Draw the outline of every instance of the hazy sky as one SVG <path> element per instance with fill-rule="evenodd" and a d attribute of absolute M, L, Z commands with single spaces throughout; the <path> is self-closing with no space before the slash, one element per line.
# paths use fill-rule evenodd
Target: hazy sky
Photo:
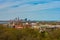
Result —
<path fill-rule="evenodd" d="M 60 0 L 0 0 L 0 20 L 4 20 L 13 19 L 16 17 L 20 17 L 20 19 L 23 18 L 27 18 L 33 20 L 60 20 Z"/>

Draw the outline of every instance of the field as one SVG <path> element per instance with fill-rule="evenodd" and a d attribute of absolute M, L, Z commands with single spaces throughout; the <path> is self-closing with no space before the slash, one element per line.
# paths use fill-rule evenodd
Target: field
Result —
<path fill-rule="evenodd" d="M 60 40 L 60 29 L 55 30 L 48 32 L 49 31 L 42 32 L 38 32 L 40 31 L 36 29 L 24 28 L 26 29 L 21 29 L 9 28 L 5 27 L 2 25 L 0 25 L 0 40 Z"/>

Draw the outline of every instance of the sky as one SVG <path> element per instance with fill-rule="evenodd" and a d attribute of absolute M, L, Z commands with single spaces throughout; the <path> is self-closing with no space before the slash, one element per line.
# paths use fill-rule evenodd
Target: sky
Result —
<path fill-rule="evenodd" d="M 13 19 L 17 17 L 19 17 L 21 19 L 28 18 L 26 19 L 35 20 L 51 20 L 56 21 L 54 20 L 60 21 L 60 0 L 0 0 L 0 20 L 8 20 Z"/>

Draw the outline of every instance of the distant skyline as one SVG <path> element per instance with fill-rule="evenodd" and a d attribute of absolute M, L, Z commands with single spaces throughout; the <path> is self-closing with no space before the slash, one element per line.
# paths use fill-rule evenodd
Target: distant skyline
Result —
<path fill-rule="evenodd" d="M 60 0 L 0 0 L 0 20 L 8 20 L 13 19 L 17 17 L 19 17 L 21 19 L 28 18 L 26 19 L 35 20 L 39 20 L 43 21 L 41 20 L 54 21 L 60 21 Z"/>

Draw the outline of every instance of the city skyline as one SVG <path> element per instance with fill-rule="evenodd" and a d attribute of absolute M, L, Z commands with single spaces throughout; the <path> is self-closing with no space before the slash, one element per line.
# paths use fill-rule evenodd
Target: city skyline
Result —
<path fill-rule="evenodd" d="M 60 21 L 60 0 L 0 0 L 0 20 L 8 20 L 13 19 L 17 17 L 19 17 L 21 19 L 28 18 L 26 19 L 35 20 L 44 20 L 51 21 L 52 20 L 53 21 L 58 20 L 56 21 Z"/>

